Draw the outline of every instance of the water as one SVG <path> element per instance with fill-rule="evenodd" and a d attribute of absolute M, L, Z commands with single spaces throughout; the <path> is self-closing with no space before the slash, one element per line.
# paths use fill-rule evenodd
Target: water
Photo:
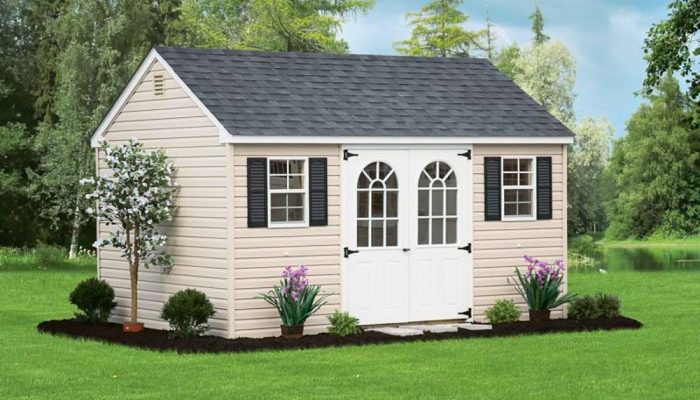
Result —
<path fill-rule="evenodd" d="M 572 269 L 584 271 L 598 270 L 613 271 L 636 271 L 645 272 L 679 270 L 695 270 L 700 271 L 700 245 L 690 247 L 612 247 L 600 249 L 585 256 L 574 255 L 568 260 Z"/>

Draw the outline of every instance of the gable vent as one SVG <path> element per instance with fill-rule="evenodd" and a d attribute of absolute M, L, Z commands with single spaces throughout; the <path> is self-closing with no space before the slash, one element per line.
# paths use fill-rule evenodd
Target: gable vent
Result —
<path fill-rule="evenodd" d="M 165 90 L 165 82 L 164 75 L 162 74 L 155 74 L 153 77 L 153 91 L 154 95 L 163 95 Z"/>

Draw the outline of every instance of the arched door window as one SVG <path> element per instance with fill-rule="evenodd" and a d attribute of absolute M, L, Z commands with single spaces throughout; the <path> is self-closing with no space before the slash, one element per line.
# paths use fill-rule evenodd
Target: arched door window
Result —
<path fill-rule="evenodd" d="M 357 247 L 397 247 L 398 239 L 398 181 L 394 170 L 386 163 L 377 161 L 367 165 L 360 174 L 357 184 Z"/>
<path fill-rule="evenodd" d="M 421 173 L 418 184 L 418 245 L 432 245 L 453 244 L 457 243 L 457 179 L 451 166 L 443 161 L 436 161 L 427 165 Z"/>

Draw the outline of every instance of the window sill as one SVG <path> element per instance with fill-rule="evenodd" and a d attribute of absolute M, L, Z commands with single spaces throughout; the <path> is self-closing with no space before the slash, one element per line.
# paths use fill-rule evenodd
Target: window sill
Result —
<path fill-rule="evenodd" d="M 307 228 L 309 227 L 308 223 L 303 222 L 293 223 L 274 223 L 270 222 L 269 224 L 268 222 L 268 228 L 274 229 L 295 228 Z"/>
<path fill-rule="evenodd" d="M 502 216 L 501 221 L 504 222 L 516 222 L 521 221 L 519 222 L 526 221 L 535 221 L 537 220 L 535 216 Z"/>

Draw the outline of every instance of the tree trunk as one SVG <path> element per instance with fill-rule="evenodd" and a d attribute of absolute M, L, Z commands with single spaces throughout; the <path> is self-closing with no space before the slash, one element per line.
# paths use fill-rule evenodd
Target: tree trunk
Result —
<path fill-rule="evenodd" d="M 138 317 L 138 293 L 137 289 L 138 277 L 138 262 L 130 262 L 130 278 L 131 306 L 130 313 L 131 323 L 137 323 Z"/>
<path fill-rule="evenodd" d="M 79 205 L 80 203 L 79 194 L 76 199 L 76 203 L 74 211 L 74 217 L 72 229 L 71 240 L 69 252 L 69 259 L 74 259 L 77 257 L 78 249 L 78 242 L 80 230 L 80 219 L 79 215 L 80 211 Z"/>

